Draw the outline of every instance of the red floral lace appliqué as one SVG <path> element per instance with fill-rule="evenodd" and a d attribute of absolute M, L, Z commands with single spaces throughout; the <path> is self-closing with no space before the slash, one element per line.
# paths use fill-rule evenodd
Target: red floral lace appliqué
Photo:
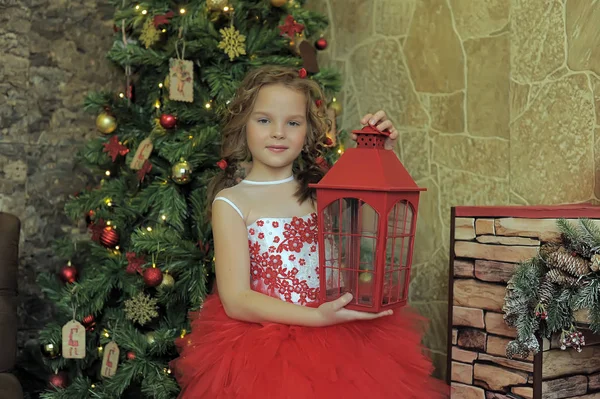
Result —
<path fill-rule="evenodd" d="M 251 267 L 251 277 L 256 286 L 264 293 L 281 298 L 288 302 L 294 302 L 292 294 L 298 294 L 298 303 L 303 304 L 316 301 L 319 291 L 319 287 L 310 287 L 305 279 L 298 278 L 299 269 L 295 267 L 285 267 L 282 257 L 283 252 L 292 252 L 292 254 L 284 255 L 290 261 L 301 267 L 306 265 L 306 261 L 303 257 L 298 258 L 294 254 L 300 254 L 305 244 L 311 245 L 310 252 L 316 252 L 317 232 L 317 221 L 316 214 L 311 214 L 309 218 L 294 217 L 289 223 L 284 223 L 282 237 L 276 236 L 271 239 L 273 243 L 278 244 L 277 247 L 263 243 L 267 251 L 261 250 L 261 243 L 249 240 L 249 244 Z M 272 226 L 277 228 L 280 223 L 273 221 Z M 250 228 L 249 235 L 253 235 L 257 232 Z M 264 221 L 257 221 L 258 226 L 264 225 Z M 264 238 L 264 234 L 260 233 L 259 238 Z"/>

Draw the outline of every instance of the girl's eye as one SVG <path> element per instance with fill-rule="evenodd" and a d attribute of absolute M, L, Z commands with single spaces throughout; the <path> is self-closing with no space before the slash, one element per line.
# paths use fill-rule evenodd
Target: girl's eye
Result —
<path fill-rule="evenodd" d="M 258 120 L 258 123 L 264 124 L 262 123 L 268 123 L 268 119 L 264 118 L 262 118 Z"/>
<path fill-rule="evenodd" d="M 300 126 L 300 123 L 295 121 L 290 121 L 289 124 L 293 126 Z"/>

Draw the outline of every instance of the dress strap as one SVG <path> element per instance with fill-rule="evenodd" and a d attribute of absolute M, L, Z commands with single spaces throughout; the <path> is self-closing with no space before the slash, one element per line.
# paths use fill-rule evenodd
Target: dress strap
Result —
<path fill-rule="evenodd" d="M 227 203 L 239 214 L 242 219 L 244 219 L 244 217 L 240 209 L 230 200 L 224 197 L 215 197 L 213 202 L 217 200 L 221 200 Z"/>

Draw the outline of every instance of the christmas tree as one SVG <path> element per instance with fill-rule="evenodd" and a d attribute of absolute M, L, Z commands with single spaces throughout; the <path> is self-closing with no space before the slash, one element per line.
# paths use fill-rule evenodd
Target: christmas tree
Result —
<path fill-rule="evenodd" d="M 212 176 L 219 170 L 220 126 L 236 88 L 248 70 L 265 64 L 290 66 L 321 84 L 327 96 L 323 104 L 333 121 L 341 109 L 334 97 L 341 83 L 338 72 L 318 66 L 315 53 L 328 45 L 321 35 L 328 24 L 325 17 L 305 8 L 303 0 L 213 0 L 184 2 L 160 0 L 141 2 L 115 0 L 114 29 L 114 43 L 106 57 L 124 71 L 121 92 L 90 93 L 85 100 L 85 108 L 97 118 L 98 137 L 87 143 L 77 158 L 98 178 L 88 188 L 73 197 L 65 204 L 65 212 L 74 223 L 85 218 L 90 234 L 82 240 L 64 236 L 56 241 L 55 252 L 65 263 L 58 275 L 48 273 L 38 277 L 43 293 L 55 304 L 56 318 L 39 333 L 44 364 L 50 372 L 43 398 L 175 398 L 180 390 L 167 364 L 178 355 L 173 341 L 189 332 L 187 312 L 199 309 L 206 294 L 210 291 L 213 269 L 211 228 L 206 216 L 206 188 Z M 343 151 L 341 135 L 333 128 L 328 137 L 322 164 L 332 164 Z"/>

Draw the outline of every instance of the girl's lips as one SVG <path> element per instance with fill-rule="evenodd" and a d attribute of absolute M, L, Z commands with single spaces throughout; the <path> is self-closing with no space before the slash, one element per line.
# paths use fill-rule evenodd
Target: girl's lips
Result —
<path fill-rule="evenodd" d="M 282 146 L 269 146 L 267 147 L 270 151 L 274 152 L 278 152 L 276 153 L 282 152 L 288 149 L 288 147 Z"/>

